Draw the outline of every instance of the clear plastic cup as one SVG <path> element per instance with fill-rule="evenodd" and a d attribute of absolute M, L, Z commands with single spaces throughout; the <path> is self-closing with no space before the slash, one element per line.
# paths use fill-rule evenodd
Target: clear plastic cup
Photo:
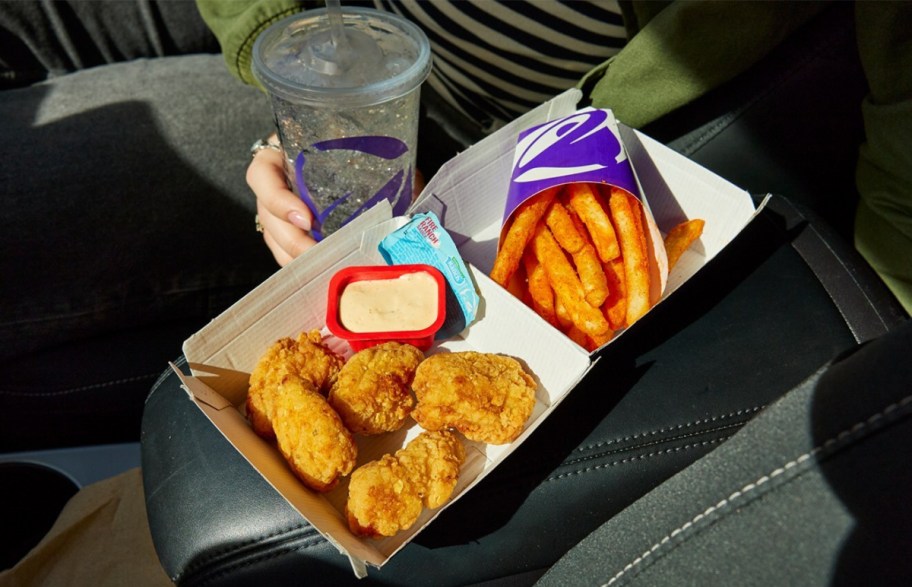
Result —
<path fill-rule="evenodd" d="M 290 186 L 311 210 L 315 219 L 313 234 L 319 241 L 383 199 L 391 201 L 395 214 L 404 213 L 411 201 L 415 169 L 420 87 L 431 69 L 430 46 L 426 36 L 418 27 L 397 15 L 372 9 L 348 7 L 342 11 L 343 43 L 338 43 L 326 9 L 309 10 L 274 23 L 257 38 L 253 50 L 253 73 L 270 97 L 279 138 L 285 155 L 285 171 Z"/>

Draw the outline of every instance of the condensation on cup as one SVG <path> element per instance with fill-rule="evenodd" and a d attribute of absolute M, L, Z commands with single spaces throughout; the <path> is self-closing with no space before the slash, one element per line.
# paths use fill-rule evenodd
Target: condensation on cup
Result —
<path fill-rule="evenodd" d="M 366 8 L 347 7 L 341 12 L 344 37 L 340 43 L 337 29 L 332 30 L 327 9 L 309 10 L 274 23 L 257 38 L 253 50 L 253 73 L 269 95 L 285 160 L 285 170 L 289 185 L 314 214 L 313 235 L 319 241 L 383 199 L 390 200 L 395 214 L 403 214 L 411 202 L 415 172 L 420 90 L 431 69 L 429 41 L 418 27 L 397 15 Z"/>

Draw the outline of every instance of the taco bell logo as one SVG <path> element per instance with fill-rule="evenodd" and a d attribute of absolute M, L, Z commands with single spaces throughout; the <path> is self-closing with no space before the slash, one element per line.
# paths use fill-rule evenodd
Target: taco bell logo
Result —
<path fill-rule="evenodd" d="M 317 155 L 308 155 L 303 151 L 298 154 L 294 162 L 295 183 L 299 197 L 313 213 L 315 221 L 312 233 L 315 239 L 320 240 L 324 235 L 320 228 L 331 215 L 347 209 L 354 191 L 347 191 L 340 197 L 333 197 L 331 202 L 319 201 L 309 190 L 305 181 L 305 173 L 312 179 L 321 172 L 308 169 L 308 158 L 313 158 L 322 153 L 348 153 L 349 158 L 362 162 L 361 169 L 354 167 L 351 172 L 337 169 L 328 174 L 319 175 L 321 181 L 332 184 L 346 191 L 350 186 L 343 184 L 346 179 L 351 184 L 369 176 L 363 169 L 372 166 L 372 159 L 379 159 L 392 162 L 408 154 L 408 145 L 398 138 L 383 136 L 360 136 L 327 140 L 314 143 L 311 147 Z M 407 166 L 385 164 L 380 167 L 393 166 L 392 177 L 383 178 L 383 183 L 369 188 L 373 192 L 341 222 L 340 227 L 382 200 L 390 200 L 394 215 L 403 215 L 411 203 L 413 171 L 410 160 L 406 157 Z"/>
<path fill-rule="evenodd" d="M 621 142 L 615 119 L 610 110 L 588 108 L 576 113 L 529 129 L 520 134 L 514 155 L 509 198 L 517 204 L 546 188 L 565 183 L 578 182 L 599 182 L 612 184 L 638 194 L 633 172 Z"/>

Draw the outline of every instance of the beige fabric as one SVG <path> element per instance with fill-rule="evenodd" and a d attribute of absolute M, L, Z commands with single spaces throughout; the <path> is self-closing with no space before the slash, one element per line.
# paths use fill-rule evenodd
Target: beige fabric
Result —
<path fill-rule="evenodd" d="M 12 569 L 0 573 L 0 587 L 25 587 L 32 586 L 51 587 L 71 585 L 150 587 L 165 587 L 173 585 L 160 565 L 154 549 L 147 520 L 140 470 L 136 468 L 106 480 L 84 487 L 67 504 L 51 529 L 42 541 Z"/>

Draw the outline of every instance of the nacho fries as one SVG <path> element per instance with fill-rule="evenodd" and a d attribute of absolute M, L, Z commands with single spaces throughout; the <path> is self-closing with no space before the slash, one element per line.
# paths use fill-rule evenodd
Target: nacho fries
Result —
<path fill-rule="evenodd" d="M 669 270 L 675 265 L 682 255 L 702 233 L 705 223 L 703 219 L 693 219 L 681 223 L 677 225 L 669 231 L 664 240 L 664 245 L 667 253 Z"/>
<path fill-rule="evenodd" d="M 650 253 L 647 223 L 642 203 L 627 191 L 613 186 L 591 183 L 572 183 L 545 190 L 521 204 L 505 228 L 491 274 L 492 278 L 579 345 L 591 351 L 610 341 L 614 334 L 639 320 L 653 305 L 654 278 L 650 272 Z M 664 240 L 670 269 L 702 233 L 704 220 L 693 219 L 681 223 L 670 230 Z"/>

